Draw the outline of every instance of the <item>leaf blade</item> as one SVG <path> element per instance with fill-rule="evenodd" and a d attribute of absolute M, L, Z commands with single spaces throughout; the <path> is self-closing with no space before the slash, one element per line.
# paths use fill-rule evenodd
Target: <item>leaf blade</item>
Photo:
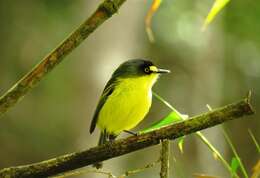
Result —
<path fill-rule="evenodd" d="M 231 1 L 229 0 L 215 0 L 215 1 L 207 16 L 204 21 L 204 23 L 202 29 L 203 30 L 205 30 L 208 26 L 215 18 L 218 13 Z"/>
<path fill-rule="evenodd" d="M 232 174 L 233 176 L 236 172 L 237 174 L 237 171 L 239 167 L 240 166 L 239 161 L 236 157 L 233 157 L 231 161 Z"/>

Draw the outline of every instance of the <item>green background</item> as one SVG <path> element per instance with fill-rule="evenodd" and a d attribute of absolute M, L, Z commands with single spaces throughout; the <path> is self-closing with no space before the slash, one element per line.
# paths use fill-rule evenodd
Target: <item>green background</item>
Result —
<path fill-rule="evenodd" d="M 79 47 L 75 50 L 31 92 L 18 104 L 0 119 L 0 168 L 31 163 L 55 157 L 67 153 L 77 151 L 95 146 L 98 138 L 98 130 L 92 136 L 88 132 L 93 113 L 99 97 L 106 82 L 115 68 L 123 61 L 133 58 L 145 58 L 153 60 L 158 66 L 170 69 L 173 73 L 161 77 L 154 87 L 154 91 L 162 96 L 181 112 L 191 116 L 207 111 L 206 104 L 214 108 L 236 101 L 244 97 L 249 89 L 253 91 L 253 102 L 256 112 L 260 105 L 260 22 L 259 1 L 252 1 L 232 0 L 205 32 L 201 31 L 202 24 L 214 0 L 203 1 L 199 0 L 164 0 L 161 6 L 151 22 L 156 41 L 153 45 L 148 40 L 145 30 L 144 19 L 151 2 L 142 0 L 128 0 L 116 14 L 98 29 Z M 93 12 L 101 1 L 97 0 L 79 0 L 75 1 L 67 0 L 32 0 L 22 1 L 16 0 L 8 1 L 0 0 L 0 93 L 3 94 L 8 89 L 66 37 Z M 202 173 L 225 177 L 229 177 L 228 173 L 221 163 L 215 160 L 207 147 L 195 136 L 191 135 L 186 137 L 184 145 L 184 153 L 181 154 L 175 142 L 172 143 L 171 174 L 177 177 L 191 177 L 195 173 Z M 253 166 L 260 157 L 248 133 L 249 127 L 259 141 L 260 133 L 260 124 L 258 111 L 254 116 L 229 122 L 224 124 L 248 171 L 251 172 Z M 119 175 L 125 171 L 137 168 L 158 159 L 160 146 L 155 146 L 105 162 L 105 169 L 112 171 L 115 175 Z M 221 126 L 202 131 L 212 143 L 216 146 L 226 159 L 230 161 L 232 157 L 232 153 L 223 136 Z M 170 110 L 154 98 L 152 109 L 149 114 L 136 130 L 143 128 L 168 114 Z M 159 177 L 159 166 L 131 177 Z M 99 175 L 89 174 L 80 177 L 102 177 Z"/>

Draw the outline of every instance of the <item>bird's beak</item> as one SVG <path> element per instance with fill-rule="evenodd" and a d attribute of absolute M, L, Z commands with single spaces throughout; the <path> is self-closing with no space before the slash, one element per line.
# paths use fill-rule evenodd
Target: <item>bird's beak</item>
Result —
<path fill-rule="evenodd" d="M 155 66 L 150 66 L 150 71 L 152 71 L 154 73 L 170 73 L 170 70 L 162 69 L 160 69 Z"/>
<path fill-rule="evenodd" d="M 170 70 L 164 69 L 158 69 L 157 73 L 170 73 Z"/>

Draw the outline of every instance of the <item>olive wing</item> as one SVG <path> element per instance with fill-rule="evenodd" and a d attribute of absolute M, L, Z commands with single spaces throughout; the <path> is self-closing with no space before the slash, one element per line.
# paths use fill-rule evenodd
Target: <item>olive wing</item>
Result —
<path fill-rule="evenodd" d="M 104 105 L 108 98 L 113 92 L 115 88 L 116 84 L 116 80 L 112 77 L 108 82 L 105 87 L 105 89 L 104 89 L 99 101 L 93 117 L 92 120 L 89 132 L 92 133 L 95 129 L 98 119 L 98 116 L 100 111 Z"/>

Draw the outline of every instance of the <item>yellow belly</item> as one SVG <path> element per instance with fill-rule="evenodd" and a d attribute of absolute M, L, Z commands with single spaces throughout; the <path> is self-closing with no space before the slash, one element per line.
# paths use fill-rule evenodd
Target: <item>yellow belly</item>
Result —
<path fill-rule="evenodd" d="M 152 100 L 152 95 L 151 88 L 157 77 L 158 76 L 151 76 L 151 80 L 147 80 L 147 78 L 131 79 L 123 79 L 108 98 L 99 113 L 97 125 L 102 130 L 106 129 L 107 132 L 111 134 L 117 135 L 124 130 L 129 130 L 136 126 L 139 122 L 143 120 L 145 116 L 148 112 L 150 108 Z"/>

